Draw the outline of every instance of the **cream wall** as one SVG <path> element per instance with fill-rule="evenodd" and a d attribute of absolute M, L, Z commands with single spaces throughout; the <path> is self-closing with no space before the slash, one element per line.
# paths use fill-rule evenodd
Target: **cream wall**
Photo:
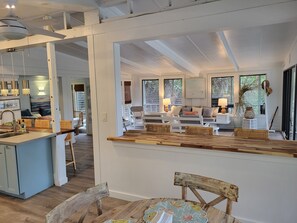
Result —
<path fill-rule="evenodd" d="M 120 48 L 118 42 L 140 39 L 148 39 L 192 32 L 202 32 L 227 28 L 242 28 L 250 26 L 269 24 L 292 19 L 296 19 L 296 12 L 297 2 L 284 3 L 276 5 L 271 5 L 274 1 L 244 1 L 226 0 L 204 5 L 163 12 L 162 13 L 117 21 L 104 25 L 93 26 L 93 35 L 88 37 L 89 61 L 93 119 L 95 179 L 96 183 L 108 181 L 110 190 L 112 196 L 133 200 L 145 197 L 176 196 L 179 190 L 173 186 L 173 172 L 180 170 L 215 177 L 238 184 L 240 188 L 240 201 L 234 210 L 233 214 L 244 222 L 264 222 L 275 223 L 279 222 L 290 223 L 297 219 L 297 213 L 293 210 L 297 205 L 297 197 L 294 191 L 297 186 L 297 167 L 294 159 L 246 154 L 231 154 L 223 152 L 207 152 L 200 150 L 194 151 L 190 148 L 182 149 L 171 147 L 146 146 L 128 143 L 124 144 L 114 143 L 107 140 L 108 136 L 122 134 L 121 115 L 121 91 L 115 89 L 120 89 Z M 267 6 L 257 8 L 260 3 Z"/>

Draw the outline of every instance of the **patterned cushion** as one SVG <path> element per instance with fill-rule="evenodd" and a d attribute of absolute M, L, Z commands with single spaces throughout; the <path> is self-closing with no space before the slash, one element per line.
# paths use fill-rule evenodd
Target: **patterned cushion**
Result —
<path fill-rule="evenodd" d="M 205 117 L 212 117 L 213 115 L 213 108 L 209 107 L 204 107 L 203 110 L 202 114 L 204 118 Z"/>

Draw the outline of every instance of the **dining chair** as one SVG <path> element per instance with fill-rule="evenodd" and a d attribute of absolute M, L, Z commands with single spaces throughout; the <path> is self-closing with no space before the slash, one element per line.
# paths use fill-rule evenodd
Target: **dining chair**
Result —
<path fill-rule="evenodd" d="M 190 135 L 213 135 L 213 129 L 212 127 L 196 126 L 186 126 L 185 129 L 185 134 Z"/>
<path fill-rule="evenodd" d="M 96 203 L 96 207 L 98 216 L 102 214 L 102 204 L 101 199 L 109 196 L 108 184 L 105 182 L 93 187 L 88 189 L 73 196 L 61 203 L 49 212 L 46 216 L 46 223 L 61 223 L 68 219 L 73 215 L 78 212 L 80 216 L 78 221 L 74 222 L 83 223 L 88 211 L 93 203 Z"/>
<path fill-rule="evenodd" d="M 237 137 L 245 138 L 250 139 L 257 139 L 268 140 L 269 138 L 269 131 L 267 130 L 248 129 L 239 128 L 235 128 L 234 131 L 234 136 Z"/>
<path fill-rule="evenodd" d="M 226 199 L 227 199 L 226 214 L 230 215 L 232 210 L 232 202 L 237 202 L 238 198 L 238 188 L 237 186 L 220 180 L 207 177 L 198 175 L 191 174 L 187 173 L 175 172 L 174 185 L 182 187 L 182 199 L 187 200 L 187 188 L 189 188 L 197 198 L 203 206 L 205 205 L 210 206 L 214 206 L 219 203 Z M 220 196 L 207 203 L 197 190 L 197 189 L 213 193 Z"/>
<path fill-rule="evenodd" d="M 42 128 L 47 129 L 51 128 L 50 121 L 51 120 L 45 119 L 36 119 L 35 121 L 35 125 L 33 125 L 37 128 Z"/>
<path fill-rule="evenodd" d="M 165 133 L 170 133 L 170 125 L 166 124 L 146 124 L 145 127 L 147 132 Z"/>
<path fill-rule="evenodd" d="M 69 144 L 69 147 L 71 156 L 71 160 L 66 159 L 66 166 L 71 165 L 72 163 L 74 171 L 77 169 L 75 156 L 74 149 L 72 141 L 72 133 L 67 133 L 67 134 L 64 141 L 65 141 L 65 145 L 68 144 Z M 63 129 L 72 129 L 72 121 L 70 120 L 60 120 L 60 128 Z"/>
<path fill-rule="evenodd" d="M 131 106 L 130 109 L 130 113 L 132 121 L 132 126 L 135 127 L 139 126 L 143 126 L 143 119 L 142 121 L 143 113 L 144 113 L 143 106 Z"/>

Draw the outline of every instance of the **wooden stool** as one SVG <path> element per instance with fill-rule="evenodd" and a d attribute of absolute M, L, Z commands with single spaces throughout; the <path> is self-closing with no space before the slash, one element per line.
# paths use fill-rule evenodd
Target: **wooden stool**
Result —
<path fill-rule="evenodd" d="M 67 135 L 65 139 L 65 146 L 67 142 L 68 144 L 69 142 L 69 146 L 71 155 L 71 160 L 67 160 L 66 158 L 66 166 L 71 165 L 72 163 L 74 171 L 76 171 L 77 167 L 76 166 L 76 161 L 74 151 L 72 140 L 72 135 L 71 133 L 67 133 Z M 60 123 L 60 128 L 63 129 L 72 129 L 72 121 L 70 120 L 61 120 Z"/>
<path fill-rule="evenodd" d="M 47 129 L 51 128 L 50 124 L 50 120 L 46 119 L 36 119 L 35 121 L 35 125 L 34 127 L 38 128 L 42 128 Z"/>

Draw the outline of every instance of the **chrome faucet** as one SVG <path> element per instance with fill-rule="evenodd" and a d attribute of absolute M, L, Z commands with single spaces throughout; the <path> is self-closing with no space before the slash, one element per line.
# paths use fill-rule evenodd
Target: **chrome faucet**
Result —
<path fill-rule="evenodd" d="M 16 132 L 16 121 L 14 112 L 11 110 L 8 109 L 3 111 L 0 113 L 0 120 L 2 120 L 3 116 L 4 113 L 9 112 L 12 114 L 13 120 L 13 131 Z"/>

